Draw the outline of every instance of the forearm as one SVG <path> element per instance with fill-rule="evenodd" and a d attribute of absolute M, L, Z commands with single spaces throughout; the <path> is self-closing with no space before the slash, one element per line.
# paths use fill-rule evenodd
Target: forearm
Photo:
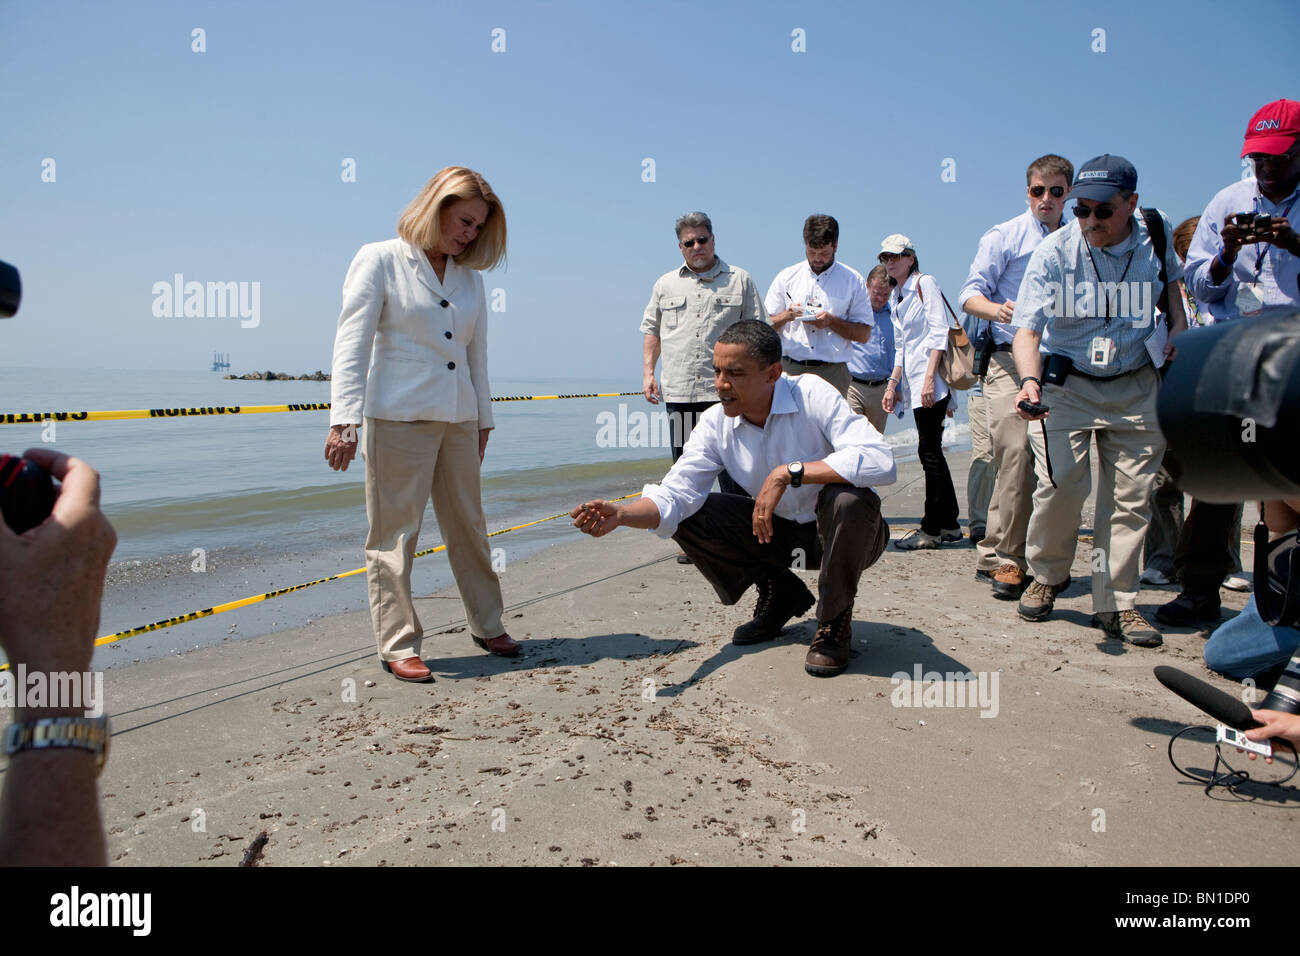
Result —
<path fill-rule="evenodd" d="M 661 340 L 659 336 L 647 332 L 644 337 L 643 350 L 643 374 L 647 376 L 653 376 L 661 353 Z"/>
<path fill-rule="evenodd" d="M 0 865 L 107 866 L 107 854 L 97 791 L 97 757 L 91 752 L 73 749 L 52 751 L 26 751 L 12 756 L 7 769 L 3 795 L 0 799 Z"/>
<path fill-rule="evenodd" d="M 935 376 L 944 354 L 944 350 L 936 349 L 930 352 L 929 358 L 925 375 L 926 379 L 932 380 Z"/>
<path fill-rule="evenodd" d="M 652 500 L 641 498 L 634 501 L 618 504 L 619 520 L 620 526 L 649 530 L 657 529 L 660 523 L 660 514 L 657 506 Z"/>
<path fill-rule="evenodd" d="M 999 318 L 1000 305 L 993 302 L 983 295 L 975 294 L 968 299 L 960 306 L 964 311 L 981 319 L 992 322 L 1004 321 Z"/>
<path fill-rule="evenodd" d="M 779 313 L 771 314 L 771 323 L 774 329 L 779 330 L 797 317 L 801 312 L 793 309 L 787 309 Z"/>
<path fill-rule="evenodd" d="M 1041 358 L 1039 350 L 1041 339 L 1041 334 L 1025 327 L 1017 330 L 1013 343 L 1012 353 L 1018 375 L 1022 380 L 1026 377 L 1040 378 L 1042 373 Z"/>
<path fill-rule="evenodd" d="M 828 319 L 830 330 L 851 342 L 864 343 L 869 340 L 871 333 L 871 326 L 838 318 L 831 315 Z"/>
<path fill-rule="evenodd" d="M 1188 319 L 1184 305 L 1183 288 L 1181 280 L 1176 280 L 1167 287 L 1167 299 L 1170 333 L 1178 333 L 1186 330 L 1188 326 Z"/>
<path fill-rule="evenodd" d="M 830 485 L 835 484 L 847 484 L 851 482 L 824 461 L 804 462 L 804 474 L 802 484 Z"/>

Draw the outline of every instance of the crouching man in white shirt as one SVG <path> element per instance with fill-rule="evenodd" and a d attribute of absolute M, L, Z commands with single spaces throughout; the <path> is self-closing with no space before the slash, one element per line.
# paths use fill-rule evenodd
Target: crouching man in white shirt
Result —
<path fill-rule="evenodd" d="M 782 374 L 780 336 L 765 323 L 745 319 L 730 326 L 716 341 L 713 364 L 719 403 L 702 414 L 682 454 L 661 483 L 645 485 L 641 498 L 621 505 L 598 499 L 573 508 L 574 526 L 596 538 L 623 526 L 654 530 L 661 537 L 674 539 L 728 605 L 736 603 L 752 584 L 760 595 L 753 620 L 736 629 L 732 643 L 751 644 L 774 639 L 790 620 L 805 613 L 815 603 L 812 594 L 791 570 L 791 565 L 820 570 L 817 632 L 804 665 L 815 676 L 832 676 L 846 669 L 850 655 L 852 610 L 860 576 L 882 553 L 890 535 L 871 484 L 888 484 L 897 480 L 893 452 L 863 416 L 855 415 L 833 386 L 812 375 L 793 377 Z M 725 470 L 753 497 L 709 492 L 714 479 Z"/>

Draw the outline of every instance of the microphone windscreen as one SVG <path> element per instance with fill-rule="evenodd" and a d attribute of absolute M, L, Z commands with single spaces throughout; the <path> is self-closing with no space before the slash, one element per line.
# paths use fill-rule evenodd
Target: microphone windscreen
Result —
<path fill-rule="evenodd" d="M 1263 725 L 1255 719 L 1249 707 L 1243 702 L 1199 679 L 1169 666 L 1162 665 L 1154 668 L 1155 677 L 1167 688 L 1202 711 L 1225 725 L 1241 731 L 1257 728 Z"/>

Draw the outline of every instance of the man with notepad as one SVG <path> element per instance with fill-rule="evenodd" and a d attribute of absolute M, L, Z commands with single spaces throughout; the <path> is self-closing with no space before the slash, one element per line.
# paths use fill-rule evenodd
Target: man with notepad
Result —
<path fill-rule="evenodd" d="M 860 273 L 836 260 L 839 231 L 837 220 L 828 215 L 811 215 L 804 223 L 805 260 L 781 271 L 772 282 L 764 303 L 773 326 L 781 336 L 783 369 L 789 375 L 814 374 L 830 382 L 846 398 L 852 379 L 849 367 L 853 343 L 864 343 L 869 340 L 874 322 L 872 309 L 864 279 Z"/>

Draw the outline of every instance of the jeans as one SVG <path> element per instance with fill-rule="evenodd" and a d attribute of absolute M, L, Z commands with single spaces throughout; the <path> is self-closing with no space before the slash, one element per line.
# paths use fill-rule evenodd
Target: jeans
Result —
<path fill-rule="evenodd" d="M 1267 625 L 1260 617 L 1253 593 L 1242 611 L 1234 618 L 1216 629 L 1207 641 L 1204 650 L 1204 662 L 1212 670 L 1237 679 L 1253 678 L 1286 664 L 1300 646 L 1300 631 L 1292 628 Z"/>

